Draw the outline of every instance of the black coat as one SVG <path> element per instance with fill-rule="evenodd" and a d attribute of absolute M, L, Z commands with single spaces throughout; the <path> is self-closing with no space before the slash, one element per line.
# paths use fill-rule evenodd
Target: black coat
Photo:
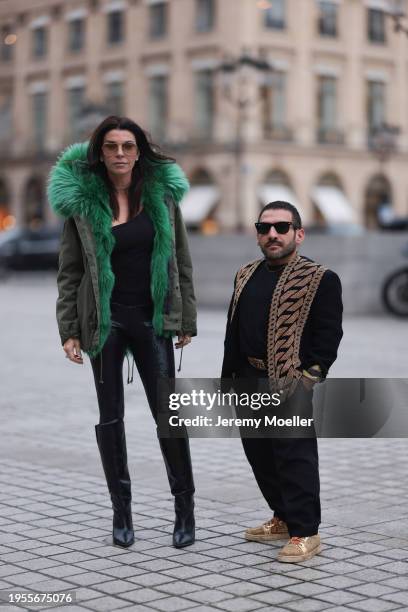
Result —
<path fill-rule="evenodd" d="M 327 374 L 329 369 L 336 359 L 338 347 L 343 336 L 342 325 L 342 315 L 343 311 L 341 282 L 337 274 L 330 270 L 326 270 L 321 280 L 310 309 L 309 315 L 302 334 L 299 353 L 301 363 L 300 370 L 307 369 L 314 365 L 320 365 L 324 378 Z M 242 366 L 247 364 L 247 356 L 242 354 L 239 344 L 239 300 L 232 322 L 230 322 L 232 305 L 231 299 L 228 316 L 224 346 L 224 357 L 221 378 L 232 378 L 241 370 Z"/>

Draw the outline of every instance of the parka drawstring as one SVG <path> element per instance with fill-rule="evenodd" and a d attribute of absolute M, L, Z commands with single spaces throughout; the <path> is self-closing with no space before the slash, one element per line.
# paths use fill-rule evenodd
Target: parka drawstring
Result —
<path fill-rule="evenodd" d="M 181 350 L 179 364 L 177 371 L 178 372 L 182 371 L 181 370 L 182 359 L 183 353 L 183 347 L 182 345 Z"/>
<path fill-rule="evenodd" d="M 102 351 L 100 354 L 100 377 L 99 382 L 100 384 L 104 384 L 103 378 L 102 375 L 103 364 L 102 357 Z"/>
<path fill-rule="evenodd" d="M 126 356 L 128 368 L 127 380 L 127 384 L 133 383 L 133 377 L 134 367 L 135 361 L 133 356 L 132 358 L 132 362 L 131 375 L 129 375 L 130 371 L 130 367 L 128 354 L 126 352 Z"/>

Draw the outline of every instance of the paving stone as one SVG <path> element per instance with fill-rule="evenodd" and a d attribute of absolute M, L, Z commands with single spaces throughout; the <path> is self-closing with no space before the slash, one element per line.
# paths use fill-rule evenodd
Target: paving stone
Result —
<path fill-rule="evenodd" d="M 129 600 L 137 604 L 141 603 L 154 602 L 156 605 L 156 600 L 162 599 L 167 597 L 165 593 L 159 591 L 151 588 L 146 588 L 142 587 L 134 590 L 127 591 L 121 595 L 124 599 Z"/>
<path fill-rule="evenodd" d="M 332 604 L 343 605 L 350 604 L 354 602 L 360 601 L 365 598 L 362 594 L 352 593 L 349 591 L 337 589 L 331 591 L 313 595 L 315 598 Z"/>
<path fill-rule="evenodd" d="M 250 580 L 262 577 L 267 575 L 270 568 L 269 566 L 261 569 L 248 567 L 244 567 L 234 570 L 226 571 L 225 574 L 232 577 L 232 578 L 244 580 Z"/>
<path fill-rule="evenodd" d="M 350 590 L 351 592 L 363 595 L 370 598 L 386 595 L 395 591 L 395 587 L 387 586 L 381 583 L 368 583 L 357 586 L 351 587 Z"/>
<path fill-rule="evenodd" d="M 400 604 L 406 608 L 407 610 L 408 606 L 408 594 L 407 590 L 402 592 L 398 592 L 390 593 L 381 597 L 384 601 L 388 601 Z"/>
<path fill-rule="evenodd" d="M 229 593 L 237 597 L 243 597 L 263 592 L 268 590 L 268 587 L 253 583 L 253 582 L 242 581 L 238 581 L 233 583 L 221 586 L 219 589 L 227 593 Z"/>
<path fill-rule="evenodd" d="M 62 578 L 70 576 L 73 576 L 77 574 L 83 574 L 84 570 L 82 568 L 72 565 L 68 565 L 60 564 L 54 567 L 52 566 L 45 566 L 42 573 L 52 577 L 58 578 Z"/>
<path fill-rule="evenodd" d="M 233 597 L 233 595 L 216 589 L 205 589 L 193 592 L 188 594 L 188 598 L 199 603 L 210 604 L 214 604 L 221 601 L 225 601 Z"/>
<path fill-rule="evenodd" d="M 399 577 L 394 577 L 386 579 L 381 581 L 381 584 L 395 588 L 395 589 L 408 590 L 408 576 L 397 576 Z"/>
<path fill-rule="evenodd" d="M 378 555 L 372 554 L 363 554 L 359 555 L 353 559 L 353 562 L 359 565 L 362 565 L 366 567 L 374 567 L 386 571 L 387 561 L 382 557 Z M 408 566 L 405 566 L 406 571 Z"/>
<path fill-rule="evenodd" d="M 277 590 L 273 590 L 268 592 L 260 593 L 255 595 L 251 595 L 251 598 L 261 602 L 268 605 L 277 606 L 281 604 L 285 604 L 288 602 L 298 599 L 299 595 L 295 594 Z"/>
<path fill-rule="evenodd" d="M 206 587 L 217 588 L 226 585 L 238 584 L 237 580 L 231 577 L 218 574 L 206 574 L 193 577 L 189 578 L 190 581 L 196 584 L 206 586 Z"/>
<path fill-rule="evenodd" d="M 325 578 L 317 579 L 316 583 L 322 585 L 340 589 L 344 589 L 360 585 L 363 583 L 350 576 L 343 576 L 337 575 L 339 576 L 332 576 Z"/>
<path fill-rule="evenodd" d="M 391 577 L 392 575 L 391 573 L 372 568 L 367 569 L 363 569 L 356 573 L 359 580 L 367 582 L 376 582 L 383 581 Z"/>
<path fill-rule="evenodd" d="M 202 590 L 202 586 L 185 581 L 177 581 L 173 580 L 175 581 L 160 584 L 156 586 L 156 589 L 161 592 L 172 595 L 181 595 L 179 596 L 187 595 L 194 592 Z"/>
<path fill-rule="evenodd" d="M 114 567 L 99 570 L 101 571 L 99 572 L 110 577 L 123 578 L 128 578 L 139 575 L 141 571 L 140 568 L 130 566 L 122 565 L 124 566 Z"/>
<path fill-rule="evenodd" d="M 298 612 L 304 611 L 305 612 L 317 612 L 331 608 L 331 604 L 322 601 L 317 599 L 311 598 L 302 598 L 296 600 L 290 601 L 285 603 L 285 608 Z"/>
<path fill-rule="evenodd" d="M 148 587 L 152 587 L 173 582 L 176 579 L 162 574 L 156 573 L 143 573 L 143 574 L 135 576 L 129 578 L 129 582 L 143 586 Z"/>
<path fill-rule="evenodd" d="M 264 603 L 245 597 L 238 597 L 236 598 L 230 599 L 222 602 L 218 602 L 216 605 L 217 608 L 224 610 L 228 612 L 250 612 L 250 611 L 262 608 L 264 609 Z"/>
<path fill-rule="evenodd" d="M 306 567 L 301 568 L 296 570 L 291 573 L 291 578 L 300 580 L 304 580 L 309 581 L 322 579 L 328 577 L 328 574 L 324 571 L 313 569 Z"/>
<path fill-rule="evenodd" d="M 180 580 L 187 579 L 189 580 L 197 576 L 208 573 L 207 571 L 201 568 L 185 566 L 180 566 L 169 570 L 165 570 L 163 573 L 171 577 L 176 578 Z"/>
<path fill-rule="evenodd" d="M 74 583 L 81 586 L 89 586 L 97 584 L 106 581 L 107 579 L 106 575 L 96 572 L 88 572 L 84 571 L 84 573 L 75 575 L 70 577 L 70 580 Z"/>
<path fill-rule="evenodd" d="M 408 575 L 408 562 L 396 561 L 391 563 L 387 563 L 381 566 L 380 570 L 391 572 L 395 574 L 406 575 Z"/>
<path fill-rule="evenodd" d="M 369 598 L 364 600 L 350 604 L 353 609 L 360 610 L 366 612 L 387 612 L 390 610 L 394 610 L 399 608 L 398 604 L 394 602 L 377 599 Z"/>
<path fill-rule="evenodd" d="M 92 556 L 82 552 L 70 552 L 63 554 L 54 556 L 54 560 L 65 563 L 79 563 L 95 559 Z"/>
<path fill-rule="evenodd" d="M 20 561 L 19 566 L 33 571 L 38 570 L 55 567 L 55 568 L 64 566 L 63 564 L 53 559 L 41 558 L 35 558 L 27 561 Z"/>
<path fill-rule="evenodd" d="M 222 559 L 220 560 L 206 561 L 208 562 L 198 564 L 196 567 L 204 571 L 211 572 L 226 572 L 230 570 L 238 569 L 242 566 L 239 564 Z"/>

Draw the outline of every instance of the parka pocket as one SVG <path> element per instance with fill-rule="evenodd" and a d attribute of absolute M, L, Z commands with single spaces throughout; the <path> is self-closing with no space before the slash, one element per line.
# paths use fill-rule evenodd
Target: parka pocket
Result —
<path fill-rule="evenodd" d="M 81 334 L 81 347 L 85 350 L 89 350 L 91 347 L 94 334 L 96 330 L 96 323 L 97 317 L 96 310 L 96 306 L 91 277 L 88 266 L 85 271 L 78 289 L 77 298 L 77 311 Z"/>

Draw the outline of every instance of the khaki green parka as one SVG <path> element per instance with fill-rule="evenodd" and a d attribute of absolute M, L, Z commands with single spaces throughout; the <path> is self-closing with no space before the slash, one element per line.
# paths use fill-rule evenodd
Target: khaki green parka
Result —
<path fill-rule="evenodd" d="M 109 334 L 110 328 L 110 299 L 115 279 L 112 271 L 110 259 L 115 240 L 111 230 L 112 224 L 112 213 L 109 203 L 109 196 L 103 179 L 90 171 L 86 159 L 88 143 L 78 143 L 70 146 L 64 151 L 51 171 L 48 186 L 48 198 L 54 211 L 65 218 L 59 258 L 57 313 L 57 321 L 62 344 L 70 337 L 80 339 L 82 350 L 94 358 L 101 350 Z M 151 171 L 143 186 L 142 203 L 154 226 L 155 234 L 151 265 L 151 292 L 153 303 L 153 327 L 158 335 L 171 336 L 181 333 L 196 335 L 196 305 L 192 277 L 192 266 L 187 240 L 187 235 L 179 205 L 181 199 L 188 189 L 188 182 L 180 167 L 174 163 L 152 163 Z"/>

